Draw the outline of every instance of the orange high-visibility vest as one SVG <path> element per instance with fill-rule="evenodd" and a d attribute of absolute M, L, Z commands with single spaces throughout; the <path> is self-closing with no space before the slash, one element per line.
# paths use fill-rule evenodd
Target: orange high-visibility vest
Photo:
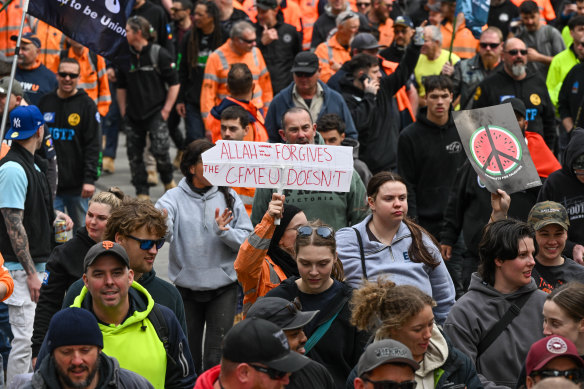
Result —
<path fill-rule="evenodd" d="M 555 19 L 556 15 L 553 7 L 550 0 L 533 0 L 537 4 L 540 11 L 541 16 L 541 20 L 545 23 L 547 21 L 551 21 Z M 513 4 L 514 4 L 518 7 L 526 0 L 511 0 Z"/>
<path fill-rule="evenodd" d="M 312 38 L 312 34 L 314 25 L 319 16 L 318 13 L 318 0 L 287 0 L 290 1 L 296 1 L 300 8 L 302 17 L 303 34 L 303 38 L 302 45 L 303 50 L 309 50 Z"/>
<path fill-rule="evenodd" d="M 60 60 L 60 52 L 65 46 L 65 36 L 62 32 L 42 21 L 37 19 L 33 25 L 34 33 L 41 41 L 41 48 L 39 54 L 41 61 L 46 67 L 55 72 L 57 71 Z"/>
<path fill-rule="evenodd" d="M 268 136 L 267 131 L 264 125 L 265 121 L 264 117 L 259 110 L 253 103 L 241 101 L 228 96 L 224 99 L 226 99 L 240 106 L 250 113 L 254 117 L 256 118 L 256 122 L 250 123 L 252 131 L 248 131 L 247 135 L 243 139 L 244 141 L 267 142 L 268 140 Z M 212 136 L 212 142 L 215 143 L 219 140 L 221 140 L 220 119 L 210 114 L 206 118 L 205 123 L 207 130 L 211 132 Z"/>
<path fill-rule="evenodd" d="M 25 0 L 13 0 L 0 14 L 0 54 L 2 54 L 6 57 L 13 57 L 16 45 L 16 42 L 11 40 L 10 37 L 14 35 L 17 36 L 20 28 L 20 24 L 23 12 L 22 10 Z M 23 30 L 23 34 L 30 32 L 30 29 L 28 24 L 28 20 L 25 20 L 25 24 Z M 2 0 L 1 6 L 8 0 Z"/>
<path fill-rule="evenodd" d="M 273 97 L 273 93 L 270 75 L 268 71 L 263 57 L 260 51 L 257 47 L 253 47 L 252 51 L 239 55 L 231 49 L 231 39 L 228 39 L 226 43 L 209 55 L 205 68 L 200 100 L 200 107 L 203 118 L 206 118 L 210 111 L 213 107 L 220 104 L 221 100 L 228 96 L 227 83 L 227 76 L 232 64 L 237 63 L 245 63 L 249 68 L 253 76 L 255 83 L 254 91 L 252 100 L 256 106 L 262 106 L 266 111 Z"/>
<path fill-rule="evenodd" d="M 315 51 L 316 56 L 319 58 L 320 68 L 320 78 L 325 84 L 336 71 L 332 69 L 333 63 L 341 65 L 347 61 L 351 60 L 350 50 L 349 48 L 345 48 L 336 40 L 336 32 L 330 39 L 318 45 Z"/>
<path fill-rule="evenodd" d="M 476 53 L 478 46 L 478 40 L 474 38 L 471 31 L 463 23 L 456 31 L 452 52 L 458 55 L 462 59 L 473 57 Z M 449 50 L 452 37 L 452 29 L 453 31 L 452 23 L 445 21 L 440 27 L 443 39 L 442 44 L 442 48 L 445 50 Z"/>

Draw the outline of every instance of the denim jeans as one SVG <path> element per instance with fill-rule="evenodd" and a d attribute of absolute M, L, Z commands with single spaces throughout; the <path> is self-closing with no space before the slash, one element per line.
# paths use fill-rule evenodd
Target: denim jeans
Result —
<path fill-rule="evenodd" d="M 74 228 L 75 230 L 84 226 L 85 226 L 85 218 L 88 208 L 89 198 L 83 198 L 79 195 L 56 195 L 54 202 L 54 208 L 62 212 L 66 212 L 70 216 L 74 223 Z"/>
<path fill-rule="evenodd" d="M 235 313 L 237 294 L 237 282 L 219 289 L 208 291 L 196 291 L 178 286 L 177 287 L 182 297 L 185 309 L 189 347 L 195 363 L 195 369 L 198 375 L 221 362 L 221 343 L 226 333 L 233 325 Z M 203 344 L 203 331 L 205 331 L 205 336 Z"/>
<path fill-rule="evenodd" d="M 11 344 L 12 348 L 8 358 L 7 371 L 7 382 L 9 383 L 15 375 L 27 373 L 31 371 L 31 362 L 32 356 L 31 341 L 36 304 L 30 299 L 30 293 L 27 282 L 27 276 L 25 270 L 12 270 L 10 273 L 14 281 L 14 289 L 13 294 L 4 302 L 8 305 L 9 311 L 9 318 L 12 332 L 14 336 Z M 39 280 L 42 281 L 44 273 L 37 273 Z"/>
<path fill-rule="evenodd" d="M 191 143 L 192 141 L 206 137 L 205 136 L 205 128 L 203 120 L 199 109 L 200 108 L 186 102 L 186 110 L 185 127 L 186 131 L 185 146 Z"/>

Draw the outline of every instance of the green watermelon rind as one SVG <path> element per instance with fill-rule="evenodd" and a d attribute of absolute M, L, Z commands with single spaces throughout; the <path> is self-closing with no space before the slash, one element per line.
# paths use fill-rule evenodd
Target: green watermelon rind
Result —
<path fill-rule="evenodd" d="M 514 141 L 517 147 L 517 151 L 516 159 L 521 160 L 522 152 L 522 148 L 520 143 L 515 135 L 510 131 L 502 127 L 494 125 L 489 125 L 490 128 L 499 130 L 511 137 Z M 469 142 L 469 147 L 470 151 L 475 163 L 482 168 L 483 164 L 479 160 L 476 155 L 473 145 L 474 141 L 481 131 L 485 130 L 484 125 L 473 132 Z M 517 162 L 513 162 L 508 168 L 504 170 L 504 173 L 499 172 L 494 172 L 488 169 L 485 170 L 489 175 L 496 176 L 500 176 L 503 174 L 507 174 L 514 170 L 519 164 Z"/>

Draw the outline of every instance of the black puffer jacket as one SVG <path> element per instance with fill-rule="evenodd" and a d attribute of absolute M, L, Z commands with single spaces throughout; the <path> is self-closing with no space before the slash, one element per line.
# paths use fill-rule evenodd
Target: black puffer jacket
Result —
<path fill-rule="evenodd" d="M 32 346 L 33 357 L 37 356 L 46 333 L 52 316 L 61 309 L 65 294 L 68 288 L 83 275 L 83 261 L 86 254 L 90 247 L 96 243 L 89 236 L 85 227 L 77 230 L 75 236 L 67 242 L 57 247 L 52 251 L 46 266 L 45 277 L 41 287 L 39 300 L 36 307 L 33 327 Z"/>

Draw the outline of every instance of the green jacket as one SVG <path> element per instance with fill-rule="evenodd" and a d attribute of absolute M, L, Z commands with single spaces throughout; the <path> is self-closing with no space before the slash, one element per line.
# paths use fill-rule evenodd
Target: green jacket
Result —
<path fill-rule="evenodd" d="M 283 193 L 286 197 L 284 203 L 293 205 L 301 209 L 305 214 L 308 220 L 313 220 L 318 219 L 332 226 L 335 230 L 356 224 L 363 220 L 368 214 L 367 197 L 365 187 L 358 173 L 354 169 L 349 192 L 328 192 L 304 190 L 284 190 Z M 260 222 L 268 208 L 272 195 L 277 190 L 268 188 L 258 188 L 255 193 L 252 210 L 251 221 L 254 226 Z M 317 132 L 315 139 L 315 144 L 325 144 Z"/>
<path fill-rule="evenodd" d="M 548 89 L 551 100 L 557 112 L 558 100 L 559 93 L 563 82 L 567 74 L 572 68 L 574 66 L 580 62 L 576 56 L 573 47 L 572 43 L 568 48 L 554 56 L 549 68 L 546 81 L 546 85 Z"/>

